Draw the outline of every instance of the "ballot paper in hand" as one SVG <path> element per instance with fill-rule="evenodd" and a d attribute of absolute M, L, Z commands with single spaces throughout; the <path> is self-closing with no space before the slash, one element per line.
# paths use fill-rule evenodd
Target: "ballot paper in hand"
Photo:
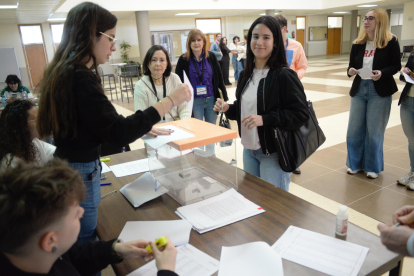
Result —
<path fill-rule="evenodd" d="M 128 200 L 132 205 L 136 208 L 146 202 L 156 198 L 169 191 L 161 185 L 156 191 L 156 180 L 150 172 L 147 172 L 141 176 L 133 182 L 122 187 L 120 191 Z"/>
<path fill-rule="evenodd" d="M 189 243 L 190 233 L 192 228 L 191 224 L 184 220 L 172 220 L 170 221 L 128 221 L 125 225 L 119 237 L 119 238 L 125 242 L 133 241 L 139 239 L 150 241 L 154 241 L 162 236 L 168 236 L 175 246 L 185 245 Z"/>
<path fill-rule="evenodd" d="M 294 226 L 290 226 L 272 247 L 275 252 L 281 255 L 282 258 L 330 275 L 343 276 L 357 276 L 368 253 L 369 248 L 364 247 L 345 241 L 300 228 Z"/>
<path fill-rule="evenodd" d="M 365 68 L 357 69 L 359 73 L 359 75 L 361 78 L 362 79 L 371 79 L 371 76 L 373 76 L 372 70 L 368 68 L 364 67 Z"/>
<path fill-rule="evenodd" d="M 143 141 L 153 148 L 156 149 L 170 142 L 194 137 L 196 136 L 180 128 L 173 125 L 167 125 L 165 126 L 158 127 L 156 128 L 169 129 L 174 131 L 169 135 L 159 135 L 156 137 L 148 135 L 145 135 L 142 139 Z"/>
<path fill-rule="evenodd" d="M 178 275 L 183 276 L 209 276 L 213 274 L 218 271 L 219 265 L 219 261 L 206 254 L 193 246 L 189 244 L 177 247 L 178 254 L 177 254 L 175 271 Z M 155 260 L 154 260 L 136 270 L 126 276 L 157 276 L 157 270 Z"/>
<path fill-rule="evenodd" d="M 414 80 L 407 74 L 406 73 L 401 71 L 400 73 L 403 74 L 404 78 L 405 78 L 406 82 L 414 84 Z"/>
<path fill-rule="evenodd" d="M 191 97 L 190 101 L 187 102 L 188 106 L 188 110 L 192 111 L 193 110 L 194 94 L 194 88 L 193 88 L 189 79 L 185 71 L 183 71 L 184 77 L 184 84 L 187 84 L 189 88 L 191 93 Z"/>
<path fill-rule="evenodd" d="M 219 271 L 218 276 L 231 276 L 235 275 L 240 276 L 249 276 L 253 275 L 268 276 L 283 276 L 283 266 L 281 257 L 274 251 L 271 248 L 266 242 L 253 242 L 237 246 L 229 247 L 222 247 Z"/>

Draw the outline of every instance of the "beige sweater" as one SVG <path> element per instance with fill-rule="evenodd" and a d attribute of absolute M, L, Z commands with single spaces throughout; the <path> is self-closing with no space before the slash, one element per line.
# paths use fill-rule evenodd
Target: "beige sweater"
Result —
<path fill-rule="evenodd" d="M 144 76 L 139 80 L 135 86 L 134 97 L 135 111 L 140 110 L 144 110 L 149 107 L 153 105 L 157 102 L 157 99 L 152 90 L 153 90 L 149 77 L 150 76 Z M 175 118 L 171 118 L 170 114 L 166 113 L 165 118 L 166 122 L 172 121 L 178 116 L 181 120 L 184 119 L 191 118 L 191 112 L 192 111 L 188 110 L 187 102 L 183 102 L 181 105 L 173 107 L 170 111 L 171 115 Z M 169 95 L 181 82 L 180 78 L 175 73 L 171 73 L 166 82 L 166 95 Z M 163 98 L 163 85 L 159 86 L 156 86 L 157 94 L 158 98 L 161 99 Z"/>

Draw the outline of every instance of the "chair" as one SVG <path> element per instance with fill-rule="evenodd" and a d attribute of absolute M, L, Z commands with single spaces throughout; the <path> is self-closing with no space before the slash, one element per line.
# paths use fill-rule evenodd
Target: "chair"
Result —
<path fill-rule="evenodd" d="M 123 66 L 124 70 L 120 75 L 121 96 L 122 102 L 123 100 L 123 92 L 127 93 L 128 104 L 129 100 L 128 91 L 131 90 L 132 97 L 134 94 L 134 90 L 133 77 L 137 77 L 139 78 L 138 64 L 136 63 L 130 63 L 130 64 Z M 124 89 L 122 86 L 122 80 L 124 80 Z"/>
<path fill-rule="evenodd" d="M 112 87 L 111 82 L 111 78 L 113 78 L 113 80 L 115 87 L 115 91 L 116 97 L 118 100 L 117 93 L 116 82 L 114 74 L 104 74 L 103 69 L 100 67 L 98 67 L 98 71 L 101 77 L 103 84 L 103 90 L 108 89 L 108 88 L 105 88 L 105 77 L 107 77 L 109 82 L 109 86 L 109 90 L 111 95 L 111 101 L 113 100 L 112 93 L 113 88 Z"/>
<path fill-rule="evenodd" d="M 401 61 L 402 62 L 404 58 L 406 53 L 411 53 L 412 50 L 413 52 L 414 46 L 414 45 L 411 45 L 407 46 L 403 46 L 403 49 Z"/>

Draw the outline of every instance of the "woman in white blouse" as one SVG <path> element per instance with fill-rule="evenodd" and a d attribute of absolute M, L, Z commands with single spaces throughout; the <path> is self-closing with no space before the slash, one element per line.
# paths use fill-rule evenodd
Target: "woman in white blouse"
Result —
<path fill-rule="evenodd" d="M 153 45 L 148 51 L 144 59 L 143 66 L 144 75 L 138 82 L 135 87 L 134 95 L 135 111 L 140 110 L 144 110 L 162 99 L 166 97 L 169 98 L 169 94 L 175 90 L 175 88 L 181 84 L 181 81 L 177 74 L 171 72 L 172 68 L 168 53 L 161 45 Z M 191 118 L 191 112 L 187 106 L 187 102 L 184 102 L 177 106 L 173 103 L 173 107 L 165 116 L 161 122 L 167 122 L 177 120 Z"/>
<path fill-rule="evenodd" d="M 15 168 L 19 162 L 34 163 L 40 166 L 44 164 L 52 158 L 55 151 L 56 147 L 52 145 L 39 140 L 39 135 L 36 128 L 36 124 L 38 109 L 36 105 L 29 100 L 16 99 L 12 103 L 7 104 L 0 117 L 0 173 L 4 172 L 8 167 Z"/>
<path fill-rule="evenodd" d="M 244 52 L 244 50 L 243 46 L 239 45 L 238 44 L 240 40 L 241 39 L 237 36 L 233 37 L 233 43 L 231 43 L 229 49 L 231 50 L 232 56 L 232 63 L 234 71 L 234 75 L 235 81 L 238 81 L 240 73 L 243 70 L 242 65 L 242 64 L 238 58 L 238 55 Z"/>

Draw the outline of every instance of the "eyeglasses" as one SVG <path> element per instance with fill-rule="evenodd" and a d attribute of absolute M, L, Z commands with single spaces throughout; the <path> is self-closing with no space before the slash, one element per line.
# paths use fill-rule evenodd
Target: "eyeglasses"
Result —
<path fill-rule="evenodd" d="M 118 40 L 113 37 L 110 36 L 102 32 L 98 32 L 101 34 L 109 38 L 112 45 L 112 46 L 116 45 Z"/>
<path fill-rule="evenodd" d="M 368 16 L 370 17 L 365 16 L 363 19 L 364 23 L 366 21 L 370 22 L 374 20 L 376 18 L 373 16 Z"/>

